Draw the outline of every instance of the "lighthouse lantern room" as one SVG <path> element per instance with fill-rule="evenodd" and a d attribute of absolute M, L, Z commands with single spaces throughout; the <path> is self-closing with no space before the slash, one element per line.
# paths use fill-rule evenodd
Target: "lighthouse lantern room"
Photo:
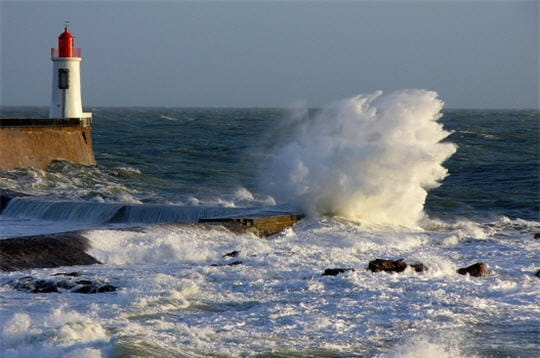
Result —
<path fill-rule="evenodd" d="M 51 48 L 51 59 L 53 62 L 53 69 L 51 102 L 49 114 L 49 118 L 91 118 L 91 113 L 84 113 L 82 109 L 81 92 L 80 61 L 82 60 L 80 48 L 75 47 L 75 37 L 68 31 L 69 23 L 67 21 L 64 30 L 58 39 L 58 48 Z"/>

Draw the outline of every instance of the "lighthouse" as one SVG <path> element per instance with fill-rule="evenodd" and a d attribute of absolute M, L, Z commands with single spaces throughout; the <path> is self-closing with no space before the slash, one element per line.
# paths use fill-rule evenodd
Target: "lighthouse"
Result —
<path fill-rule="evenodd" d="M 53 70 L 51 104 L 48 118 L 22 117 L 8 117 L 0 116 L 0 142 L 2 146 L 0 153 L 0 169 L 31 168 L 47 169 L 51 163 L 57 160 L 66 161 L 83 165 L 96 165 L 93 149 L 92 132 L 92 114 L 82 112 L 80 71 L 81 49 L 75 47 L 74 37 L 68 30 L 68 21 L 58 40 L 58 48 L 51 49 L 51 59 L 53 63 Z"/>
<path fill-rule="evenodd" d="M 80 48 L 75 47 L 75 37 L 69 32 L 68 27 L 69 23 L 67 21 L 64 30 L 58 38 L 58 48 L 51 48 L 51 59 L 53 63 L 51 102 L 49 113 L 49 118 L 92 118 L 92 113 L 84 113 L 82 109 L 81 90 L 80 64 L 82 60 Z"/>

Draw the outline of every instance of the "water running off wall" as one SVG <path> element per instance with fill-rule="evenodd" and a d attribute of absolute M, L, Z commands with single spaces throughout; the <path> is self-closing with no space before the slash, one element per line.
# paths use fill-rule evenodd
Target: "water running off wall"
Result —
<path fill-rule="evenodd" d="M 271 160 L 270 169 L 274 175 L 266 185 L 271 194 L 282 200 L 294 200 L 306 213 L 343 216 L 352 219 L 374 224 L 416 227 L 424 215 L 423 209 L 428 190 L 437 187 L 448 172 L 442 165 L 457 149 L 456 145 L 442 142 L 449 134 L 438 121 L 441 117 L 442 102 L 435 92 L 423 90 L 400 90 L 386 95 L 379 91 L 369 95 L 360 95 L 334 103 L 313 116 L 301 115 L 293 119 L 293 140 L 275 149 Z"/>

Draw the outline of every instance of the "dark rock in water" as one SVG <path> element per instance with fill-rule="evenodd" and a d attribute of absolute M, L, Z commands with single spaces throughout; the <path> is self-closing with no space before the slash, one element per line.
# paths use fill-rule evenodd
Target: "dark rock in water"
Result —
<path fill-rule="evenodd" d="M 416 272 L 420 272 L 427 271 L 427 267 L 422 263 L 418 263 L 416 264 L 408 264 L 409 267 L 413 268 Z"/>
<path fill-rule="evenodd" d="M 394 260 L 377 259 L 370 261 L 367 268 L 373 272 L 378 272 L 382 271 L 389 272 L 402 272 L 406 269 L 408 265 L 402 260 Z"/>
<path fill-rule="evenodd" d="M 540 233 L 535 233 L 534 235 L 534 239 L 540 239 Z"/>
<path fill-rule="evenodd" d="M 243 262 L 241 261 L 232 261 L 234 262 L 219 264 L 211 264 L 210 266 L 216 267 L 229 266 L 234 266 L 243 264 Z"/>
<path fill-rule="evenodd" d="M 100 262 L 85 252 L 89 247 L 89 240 L 78 233 L 72 232 L 58 234 L 42 235 L 13 238 L 0 240 L 0 271 L 12 271 L 23 270 L 33 268 L 47 268 L 63 266 L 84 265 L 99 264 Z"/>
<path fill-rule="evenodd" d="M 75 281 L 76 284 L 83 285 L 91 285 L 92 283 L 92 281 L 88 280 L 79 280 Z"/>
<path fill-rule="evenodd" d="M 222 256 L 224 257 L 238 257 L 240 253 L 240 251 L 235 250 L 233 251 L 232 251 Z"/>
<path fill-rule="evenodd" d="M 61 273 L 56 273 L 51 276 L 62 276 L 79 277 L 81 274 L 78 272 L 73 272 L 67 273 L 59 272 Z"/>
<path fill-rule="evenodd" d="M 536 274 L 536 277 L 540 278 L 540 269 L 536 272 L 535 276 Z"/>
<path fill-rule="evenodd" d="M 401 259 L 397 260 L 377 259 L 370 261 L 367 268 L 373 272 L 378 272 L 382 271 L 389 272 L 403 272 L 407 267 L 411 267 L 415 272 L 422 272 L 427 270 L 427 267 L 422 263 L 408 264 Z"/>
<path fill-rule="evenodd" d="M 58 293 L 65 292 L 91 294 L 116 291 L 117 287 L 101 281 L 102 280 L 86 280 L 58 279 L 54 278 L 50 279 L 39 279 L 29 276 L 27 276 L 20 279 L 8 282 L 8 284 L 18 291 L 27 291 L 33 293 Z"/>
<path fill-rule="evenodd" d="M 479 262 L 467 267 L 458 269 L 457 272 L 458 274 L 465 275 L 469 274 L 471 276 L 478 277 L 485 276 L 489 274 L 489 272 L 488 268 L 486 264 L 482 262 Z"/>
<path fill-rule="evenodd" d="M 331 269 L 327 269 L 323 272 L 322 276 L 335 276 L 341 273 L 346 273 L 344 272 L 353 271 L 354 273 L 355 269 L 353 268 L 329 268 Z"/>
<path fill-rule="evenodd" d="M 17 290 L 24 291 L 28 291 L 34 293 L 45 293 L 58 292 L 57 286 L 54 282 L 46 280 L 40 279 L 36 279 L 30 276 L 27 276 L 20 279 L 13 283 L 12 287 Z"/>

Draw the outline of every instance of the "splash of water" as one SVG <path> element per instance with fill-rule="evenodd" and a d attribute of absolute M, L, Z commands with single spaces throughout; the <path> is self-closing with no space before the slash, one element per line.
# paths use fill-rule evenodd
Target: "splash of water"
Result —
<path fill-rule="evenodd" d="M 273 152 L 271 167 L 272 178 L 267 184 L 267 189 L 280 200 L 292 200 L 309 214 L 342 216 L 367 223 L 397 226 L 417 226 L 424 214 L 423 209 L 428 190 L 438 186 L 448 172 L 441 164 L 457 150 L 454 144 L 440 142 L 450 134 L 437 121 L 442 116 L 441 111 L 443 104 L 435 92 L 423 90 L 400 90 L 386 95 L 379 91 L 369 95 L 360 95 L 337 102 L 311 117 L 305 115 L 294 124 L 293 139 Z"/>

